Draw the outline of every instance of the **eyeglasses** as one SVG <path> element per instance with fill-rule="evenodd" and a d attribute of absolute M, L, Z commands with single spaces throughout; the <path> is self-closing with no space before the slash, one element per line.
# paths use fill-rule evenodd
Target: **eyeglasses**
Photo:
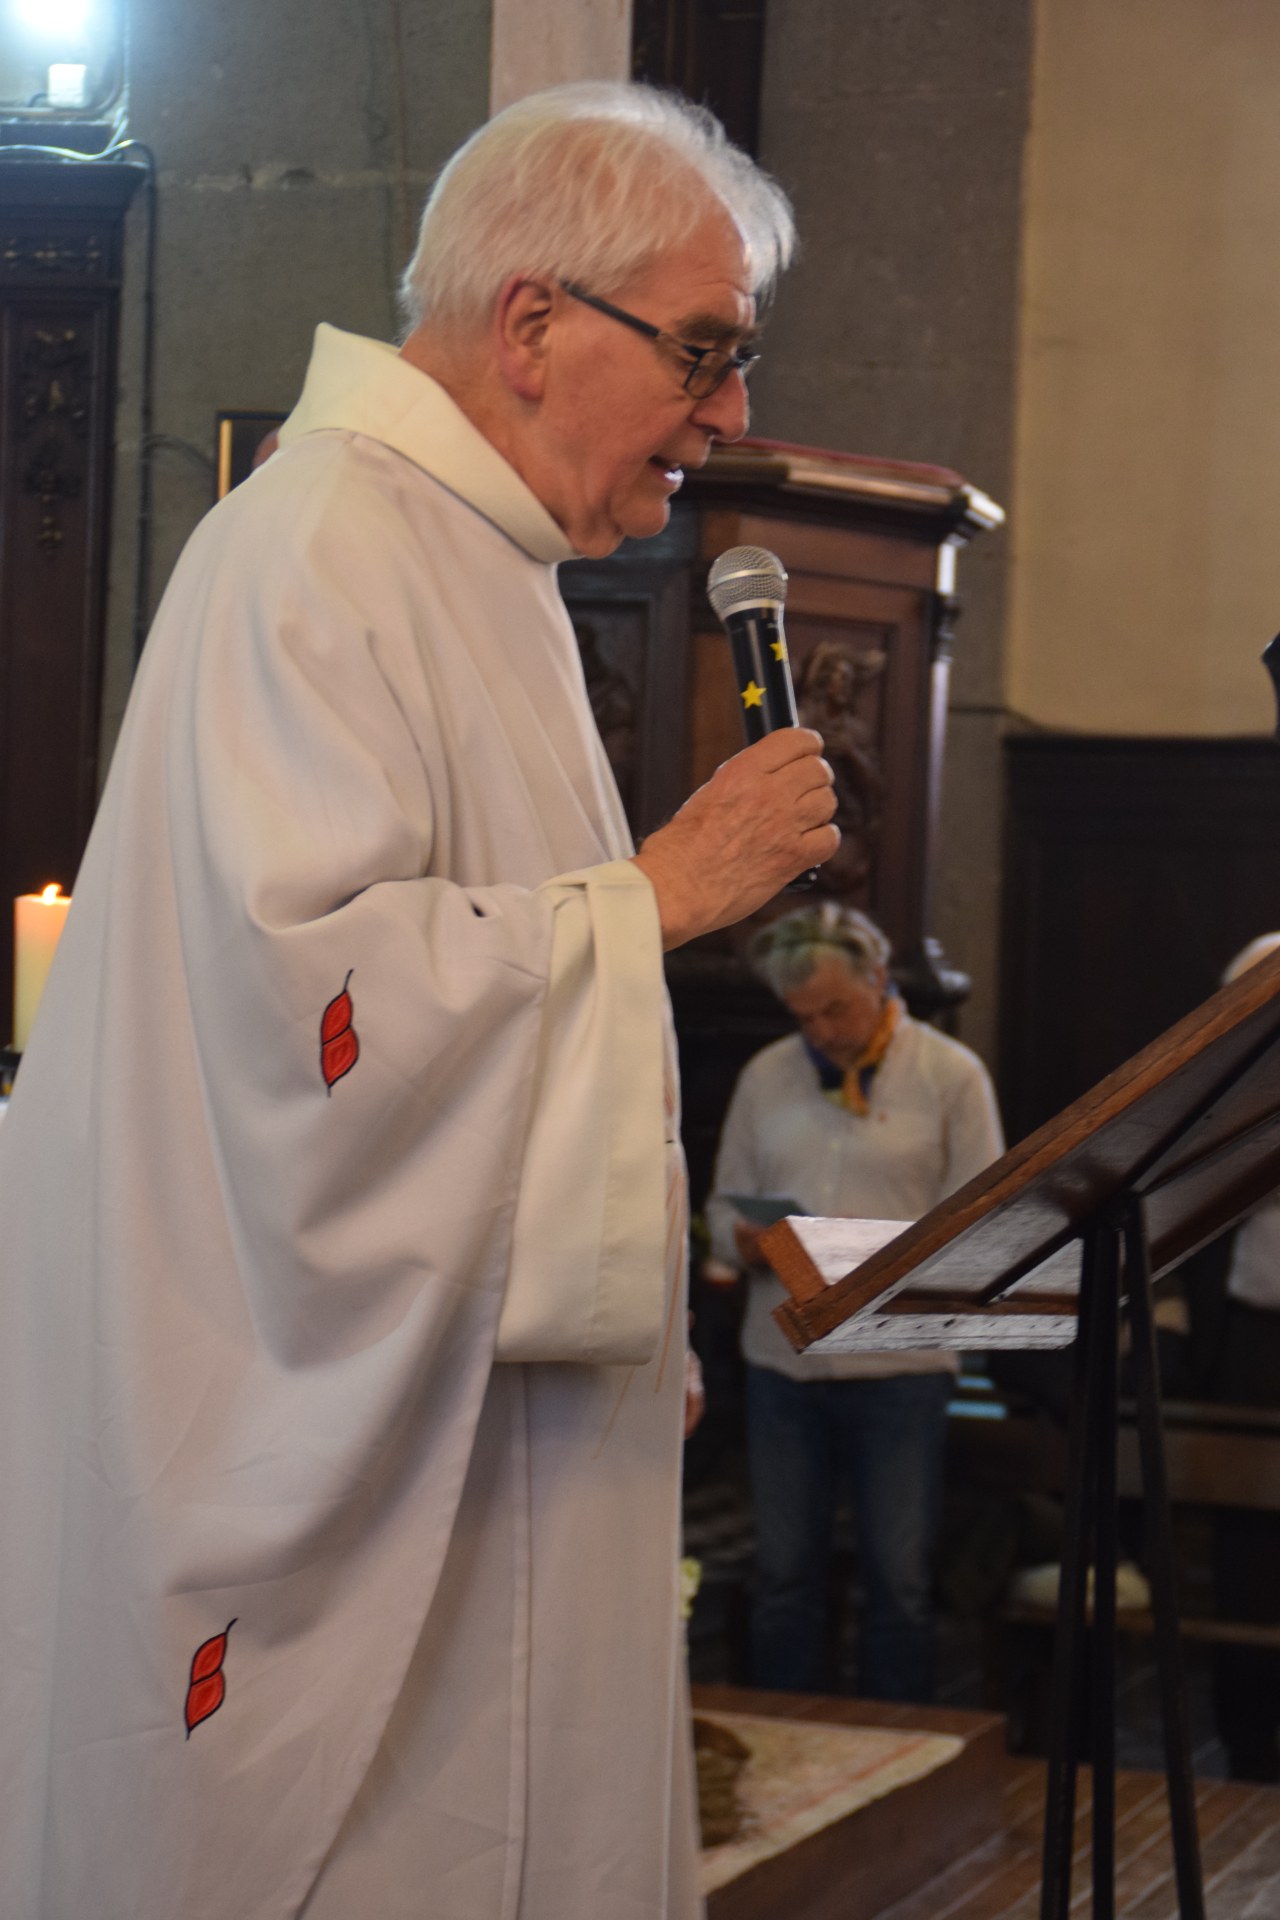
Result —
<path fill-rule="evenodd" d="M 745 378 L 760 356 L 757 349 L 742 346 L 732 352 L 694 345 L 600 298 L 590 294 L 573 282 L 560 281 L 561 289 L 572 298 L 615 320 L 648 338 L 674 350 L 687 368 L 682 384 L 685 391 L 694 399 L 708 398 L 717 391 L 731 372 L 736 371 Z"/>

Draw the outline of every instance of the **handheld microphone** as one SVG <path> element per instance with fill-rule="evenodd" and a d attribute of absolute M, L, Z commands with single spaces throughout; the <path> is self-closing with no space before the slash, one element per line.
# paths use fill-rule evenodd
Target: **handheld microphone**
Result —
<path fill-rule="evenodd" d="M 788 580 L 779 558 L 767 549 L 740 545 L 725 552 L 711 565 L 707 589 L 709 601 L 729 638 L 747 742 L 751 744 L 779 728 L 799 724 L 782 619 Z M 805 872 L 790 883 L 790 889 L 807 889 L 816 882 L 817 868 Z"/>
<path fill-rule="evenodd" d="M 743 546 L 727 550 L 712 565 L 708 579 L 708 598 L 729 639 L 748 744 L 779 728 L 798 724 L 783 625 L 783 610 L 787 588 L 787 575 L 776 555 L 763 548 Z"/>

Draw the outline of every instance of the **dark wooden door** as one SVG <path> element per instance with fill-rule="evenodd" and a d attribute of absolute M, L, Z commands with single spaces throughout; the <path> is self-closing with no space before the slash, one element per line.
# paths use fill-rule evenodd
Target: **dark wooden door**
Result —
<path fill-rule="evenodd" d="M 1268 737 L 1225 739 L 1095 738 L 1043 734 L 1016 736 L 1006 742 L 1007 781 L 1001 1095 L 1011 1141 L 1017 1139 L 1057 1113 L 1213 992 L 1229 959 L 1254 936 L 1280 927 L 1280 743 Z"/>
<path fill-rule="evenodd" d="M 0 1025 L 6 1040 L 12 1005 L 12 899 L 55 881 L 70 892 L 96 803 L 123 217 L 139 178 L 137 169 L 108 163 L 0 162 Z"/>

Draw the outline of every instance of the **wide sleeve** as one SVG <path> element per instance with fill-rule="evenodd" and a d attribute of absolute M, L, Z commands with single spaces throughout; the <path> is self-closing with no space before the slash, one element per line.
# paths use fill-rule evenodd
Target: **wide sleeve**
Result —
<path fill-rule="evenodd" d="M 663 1056 L 655 1004 L 655 980 L 661 980 L 661 934 L 656 900 L 647 878 L 630 860 L 623 860 L 557 879 L 543 890 L 556 904 L 547 994 L 542 1008 L 531 1109 L 497 1351 L 503 1361 L 566 1360 L 644 1363 L 655 1349 L 664 1315 L 666 1155 L 675 1145 L 664 1140 Z"/>
<path fill-rule="evenodd" d="M 656 904 L 646 879 L 627 862 L 529 884 L 458 879 L 447 849 L 464 809 L 503 809 L 501 741 L 488 768 L 457 748 L 455 711 L 440 700 L 409 565 L 369 527 L 335 525 L 332 514 L 295 560 L 280 555 L 254 601 L 245 604 L 242 567 L 217 566 L 186 584 L 185 611 L 198 604 L 203 642 L 179 677 L 170 718 L 168 783 L 177 908 L 192 1044 L 249 1308 L 263 1344 L 288 1365 L 375 1343 L 412 1322 L 443 1324 L 462 1301 L 483 1302 L 493 1331 L 513 1270 L 520 1283 L 502 1345 L 510 1357 L 578 1360 L 641 1359 L 658 1337 L 661 1309 L 663 984 Z M 536 819 L 522 831 L 532 869 L 545 862 Z"/>

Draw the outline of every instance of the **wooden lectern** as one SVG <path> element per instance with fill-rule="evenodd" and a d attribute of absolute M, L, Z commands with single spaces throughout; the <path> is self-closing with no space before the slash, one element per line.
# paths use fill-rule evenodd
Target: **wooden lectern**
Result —
<path fill-rule="evenodd" d="M 1184 1703 L 1151 1295 L 1152 1282 L 1246 1215 L 1280 1185 L 1280 953 L 1245 973 L 978 1177 L 851 1271 L 840 1256 L 841 1222 L 789 1219 L 768 1230 L 761 1245 L 790 1294 L 775 1316 L 798 1351 L 910 1347 L 1076 1346 L 1064 1555 L 1058 1607 L 1040 1920 L 1065 1920 L 1069 1909 L 1076 1753 L 1083 1724 L 1087 1574 L 1091 1556 L 1096 1565 L 1092 1710 L 1094 1920 L 1114 1915 L 1117 1367 L 1121 1312 L 1130 1325 L 1143 1476 L 1151 1538 L 1151 1578 L 1179 1907 L 1183 1920 L 1203 1920 L 1204 1911 Z"/>

